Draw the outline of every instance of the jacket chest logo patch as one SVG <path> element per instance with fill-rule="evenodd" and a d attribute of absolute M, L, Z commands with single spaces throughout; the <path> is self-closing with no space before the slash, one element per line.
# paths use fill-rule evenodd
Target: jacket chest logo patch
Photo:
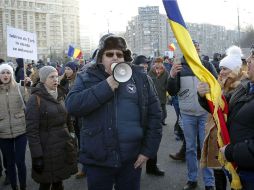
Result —
<path fill-rule="evenodd" d="M 127 92 L 131 93 L 132 94 L 136 93 L 136 86 L 133 84 L 128 84 L 126 87 Z"/>

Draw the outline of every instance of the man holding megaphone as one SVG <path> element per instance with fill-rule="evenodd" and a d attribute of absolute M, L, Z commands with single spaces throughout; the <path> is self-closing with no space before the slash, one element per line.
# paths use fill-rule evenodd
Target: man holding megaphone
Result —
<path fill-rule="evenodd" d="M 162 136 L 161 115 L 161 110 L 159 100 L 151 79 L 137 67 L 128 63 L 132 61 L 131 52 L 127 47 L 125 40 L 121 37 L 116 36 L 111 34 L 107 34 L 100 39 L 99 45 L 96 57 L 96 63 L 90 67 L 78 74 L 72 89 L 68 95 L 66 101 L 66 106 L 69 113 L 82 119 L 82 127 L 80 133 L 80 162 L 86 165 L 88 190 L 112 190 L 113 188 L 124 190 L 140 190 L 140 185 L 141 167 L 148 159 L 156 156 Z"/>

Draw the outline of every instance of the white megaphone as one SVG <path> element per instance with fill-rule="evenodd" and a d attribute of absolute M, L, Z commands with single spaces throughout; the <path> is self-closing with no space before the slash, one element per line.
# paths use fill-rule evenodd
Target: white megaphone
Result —
<path fill-rule="evenodd" d="M 131 67 L 128 63 L 124 62 L 120 62 L 122 63 L 113 63 L 111 66 L 112 73 L 115 80 L 120 83 L 126 82 L 130 79 L 132 75 L 132 71 Z"/>

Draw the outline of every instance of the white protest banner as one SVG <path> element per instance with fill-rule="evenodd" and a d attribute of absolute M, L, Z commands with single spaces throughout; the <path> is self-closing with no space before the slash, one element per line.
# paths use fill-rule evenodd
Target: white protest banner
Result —
<path fill-rule="evenodd" d="M 36 34 L 34 33 L 27 32 L 22 30 L 7 26 L 7 56 L 11 57 L 28 59 L 33 60 L 37 60 L 37 45 Z"/>
<path fill-rule="evenodd" d="M 174 52 L 172 51 L 166 51 L 165 50 L 164 55 L 170 57 L 168 58 L 173 58 L 174 54 Z"/>

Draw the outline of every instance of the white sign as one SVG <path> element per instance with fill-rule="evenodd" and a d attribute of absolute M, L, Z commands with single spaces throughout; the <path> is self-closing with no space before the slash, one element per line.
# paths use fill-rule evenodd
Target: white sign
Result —
<path fill-rule="evenodd" d="M 170 57 L 168 58 L 173 58 L 174 52 L 172 51 L 165 51 L 164 55 Z"/>
<path fill-rule="evenodd" d="M 36 35 L 37 34 L 28 32 L 18 29 L 7 26 L 7 56 L 11 57 L 28 59 L 33 60 L 37 60 L 37 44 Z"/>

